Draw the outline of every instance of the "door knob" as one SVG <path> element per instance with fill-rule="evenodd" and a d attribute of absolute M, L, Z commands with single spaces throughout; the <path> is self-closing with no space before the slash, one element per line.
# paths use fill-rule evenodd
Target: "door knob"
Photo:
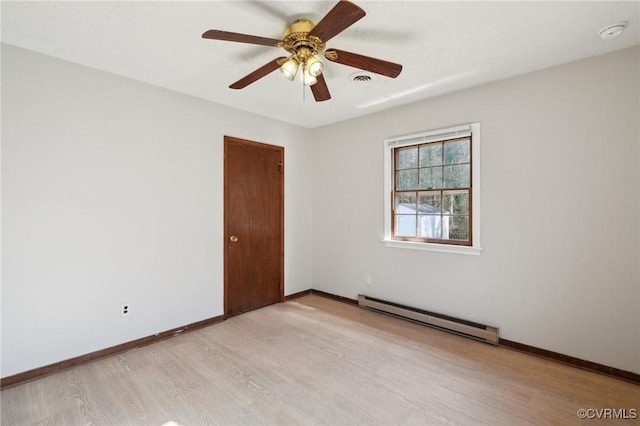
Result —
<path fill-rule="evenodd" d="M 230 238 L 231 243 L 232 242 L 236 242 L 238 241 L 238 237 L 234 235 L 233 234 Z"/>

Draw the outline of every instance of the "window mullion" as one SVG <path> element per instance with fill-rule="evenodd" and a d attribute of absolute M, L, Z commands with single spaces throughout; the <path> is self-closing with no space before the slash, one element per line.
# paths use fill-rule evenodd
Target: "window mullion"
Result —
<path fill-rule="evenodd" d="M 390 218 L 385 226 L 385 240 L 392 239 L 407 242 L 450 245 L 466 245 L 478 251 L 479 245 L 475 243 L 476 214 L 472 196 L 474 183 L 478 186 L 475 159 L 474 153 L 478 154 L 479 150 L 475 140 L 476 135 L 479 144 L 479 124 L 473 124 L 459 127 L 469 129 L 469 134 L 451 133 L 452 128 L 433 132 L 426 132 L 414 140 L 396 138 L 384 140 L 388 153 L 386 163 L 389 167 L 385 181 L 385 186 L 390 189 L 390 205 L 387 209 Z M 448 136 L 438 140 L 431 137 L 437 133 Z M 409 215 L 413 215 L 415 223 L 411 224 Z M 437 189 L 437 181 L 441 181 Z M 433 175 L 440 172 L 440 176 Z"/>

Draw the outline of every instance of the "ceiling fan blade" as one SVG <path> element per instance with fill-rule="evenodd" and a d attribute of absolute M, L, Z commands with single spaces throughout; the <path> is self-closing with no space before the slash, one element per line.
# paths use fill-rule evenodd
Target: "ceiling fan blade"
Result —
<path fill-rule="evenodd" d="M 276 47 L 281 40 L 270 38 L 237 33 L 218 30 L 209 30 L 202 34 L 202 38 L 246 43 L 253 44 Z"/>
<path fill-rule="evenodd" d="M 236 89 L 241 89 L 251 84 L 260 79 L 279 68 L 283 60 L 287 58 L 281 57 L 273 60 L 266 64 L 229 86 L 229 88 Z"/>
<path fill-rule="evenodd" d="M 324 16 L 312 30 L 308 35 L 317 37 L 325 43 L 365 16 L 366 12 L 358 6 L 346 0 L 341 0 Z"/>
<path fill-rule="evenodd" d="M 379 74 L 389 77 L 394 78 L 398 76 L 402 70 L 402 65 L 362 55 L 345 51 L 334 49 L 330 49 L 325 52 L 325 56 L 328 60 L 353 67 Z"/>
<path fill-rule="evenodd" d="M 331 95 L 330 94 L 325 80 L 322 74 L 321 74 L 316 77 L 317 81 L 314 85 L 310 86 L 315 99 L 318 102 L 325 101 L 331 99 Z"/>

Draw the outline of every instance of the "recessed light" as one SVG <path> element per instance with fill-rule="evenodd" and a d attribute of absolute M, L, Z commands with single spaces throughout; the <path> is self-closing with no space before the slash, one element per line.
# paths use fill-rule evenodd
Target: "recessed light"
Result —
<path fill-rule="evenodd" d="M 614 38 L 620 35 L 624 30 L 629 23 L 622 21 L 624 22 L 619 22 L 608 26 L 600 30 L 599 34 L 602 39 L 609 39 Z"/>

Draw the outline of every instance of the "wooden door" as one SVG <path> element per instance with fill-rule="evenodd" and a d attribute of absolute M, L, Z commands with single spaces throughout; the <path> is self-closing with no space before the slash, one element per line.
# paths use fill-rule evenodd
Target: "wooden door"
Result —
<path fill-rule="evenodd" d="M 284 256 L 284 148 L 224 136 L 225 163 L 224 175 L 225 179 L 224 209 L 225 231 L 224 269 L 225 291 L 225 315 L 229 316 L 238 314 L 283 300 Z"/>

